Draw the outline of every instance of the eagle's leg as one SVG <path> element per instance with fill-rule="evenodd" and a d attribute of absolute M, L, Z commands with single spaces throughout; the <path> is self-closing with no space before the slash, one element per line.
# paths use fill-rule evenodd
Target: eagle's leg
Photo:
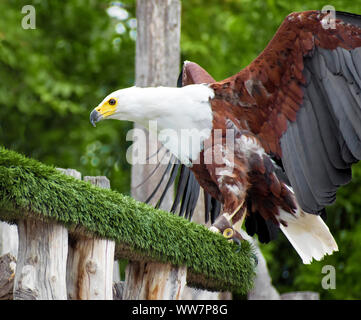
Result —
<path fill-rule="evenodd" d="M 249 185 L 248 168 L 247 158 L 239 151 L 235 152 L 234 149 L 228 147 L 224 137 L 218 140 L 220 141 L 215 140 L 213 145 L 204 151 L 205 164 L 208 172 L 212 180 L 217 187 L 219 192 L 218 197 L 223 204 L 222 213 L 215 221 L 210 229 L 215 232 L 219 232 L 224 235 L 227 239 L 239 242 L 243 239 L 239 232 L 233 226 L 235 222 L 242 220 L 246 213 L 245 206 L 245 201 Z M 213 159 L 208 164 L 206 161 L 207 159 Z"/>
<path fill-rule="evenodd" d="M 243 222 L 245 214 L 245 210 L 242 205 L 237 208 L 234 212 L 230 214 L 223 209 L 223 214 L 218 217 L 213 224 L 210 229 L 212 231 L 221 233 L 225 238 L 238 244 L 240 244 L 243 239 L 242 235 L 236 230 L 240 228 Z M 237 223 L 237 229 L 235 226 Z"/>

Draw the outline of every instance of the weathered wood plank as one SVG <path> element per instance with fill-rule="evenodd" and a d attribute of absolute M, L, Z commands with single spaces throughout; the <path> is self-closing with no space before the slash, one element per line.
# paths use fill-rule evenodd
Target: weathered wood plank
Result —
<path fill-rule="evenodd" d="M 169 264 L 153 263 L 148 263 L 143 262 L 135 264 L 128 265 L 126 269 L 126 278 L 127 284 L 123 290 L 123 300 L 180 300 L 186 283 L 186 267 L 174 267 Z M 131 282 L 132 286 L 129 285 Z"/>
<path fill-rule="evenodd" d="M 118 282 L 114 282 L 113 285 L 113 300 L 123 300 L 123 293 L 125 285 L 125 283 L 124 281 L 120 281 Z"/>
<path fill-rule="evenodd" d="M 8 253 L 6 254 L 1 256 L 0 259 L 0 300 L 12 300 L 13 298 L 13 294 L 14 280 L 16 265 L 16 259 L 12 254 Z"/>
<path fill-rule="evenodd" d="M 14 288 L 14 300 L 67 300 L 66 287 L 66 263 L 68 248 L 68 232 L 66 228 L 58 224 L 53 223 L 51 224 L 36 220 L 29 219 L 18 221 L 19 243 L 18 260 L 16 270 Z"/>
<path fill-rule="evenodd" d="M 80 238 L 75 240 L 75 242 L 72 247 L 73 252 L 69 261 L 68 266 L 73 266 L 68 269 L 68 284 L 73 283 L 71 293 L 68 289 L 68 299 L 91 300 L 112 300 L 112 294 L 114 250 L 115 246 L 113 241 L 101 239 L 96 239 Z"/>
<path fill-rule="evenodd" d="M 71 239 L 68 260 L 67 282 L 68 288 L 68 299 L 93 300 L 112 300 L 113 270 L 114 258 L 115 242 L 110 240 L 102 239 L 96 239 L 81 237 Z M 85 176 L 84 180 L 101 187 L 106 188 L 110 188 L 109 180 L 105 177 L 89 177 Z"/>
<path fill-rule="evenodd" d="M 320 300 L 320 295 L 318 292 L 304 291 L 301 291 L 297 292 L 292 292 L 281 294 L 281 300 Z"/>
<path fill-rule="evenodd" d="M 17 225 L 11 225 L 5 222 L 0 222 L 0 256 L 1 256 L 7 253 L 11 253 L 14 257 L 17 257 L 18 247 L 18 236 Z"/>
<path fill-rule="evenodd" d="M 37 220 L 28 219 L 18 221 L 18 230 L 19 240 L 18 255 L 14 285 L 14 300 L 67 300 L 66 283 L 66 264 L 68 252 L 68 231 L 64 226 L 54 223 L 51 224 Z M 76 175 L 81 173 L 73 173 L 77 171 L 70 169 L 57 169 L 65 173 L 70 172 Z"/>

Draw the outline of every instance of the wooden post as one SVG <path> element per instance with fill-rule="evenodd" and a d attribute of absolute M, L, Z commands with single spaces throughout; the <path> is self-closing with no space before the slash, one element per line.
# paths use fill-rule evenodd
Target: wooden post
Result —
<path fill-rule="evenodd" d="M 92 300 L 112 300 L 113 269 L 114 259 L 115 242 L 110 240 L 102 239 L 97 239 L 81 237 L 70 240 L 70 246 L 68 259 L 67 282 L 69 299 Z M 110 188 L 109 180 L 105 177 L 84 177 L 84 180 L 103 188 Z"/>
<path fill-rule="evenodd" d="M 14 288 L 14 300 L 67 300 L 66 287 L 66 265 L 68 246 L 68 233 L 66 228 L 58 224 L 44 222 L 37 220 L 27 219 L 18 221 L 19 243 L 18 259 L 17 261 Z"/>
<path fill-rule="evenodd" d="M 19 244 L 15 278 L 14 283 L 14 300 L 67 300 L 66 287 L 66 265 L 68 249 L 68 231 L 64 226 L 54 223 L 49 223 L 38 220 L 27 219 L 18 221 Z"/>
<path fill-rule="evenodd" d="M 17 226 L 15 225 L 11 225 L 5 222 L 0 222 L 0 256 L 5 255 L 3 254 L 9 253 L 15 257 L 17 257 L 18 247 L 18 235 Z"/>
<path fill-rule="evenodd" d="M 169 264 L 153 263 L 148 263 L 142 262 L 140 263 L 133 264 L 132 268 L 127 268 L 126 273 L 126 278 L 127 284 L 124 289 L 123 294 L 123 300 L 180 300 L 186 283 L 186 267 L 174 267 Z"/>
<path fill-rule="evenodd" d="M 14 277 L 15 275 L 16 261 L 15 257 L 9 253 L 5 254 L 7 255 L 0 256 L 0 300 L 11 300 L 13 299 Z"/>
<path fill-rule="evenodd" d="M 181 6 L 179 0 L 137 0 L 137 7 L 136 77 L 136 85 L 141 87 L 152 86 L 175 86 L 179 72 L 180 58 L 180 18 Z M 122 299 L 180 299 L 186 280 L 186 267 L 174 268 L 166 264 L 134 262 L 130 262 L 126 269 L 126 282 Z M 155 175 L 139 188 L 134 188 L 143 182 L 152 171 L 155 165 L 143 165 L 137 164 L 132 166 L 132 197 L 143 202 L 150 194 L 159 180 L 159 175 Z M 163 209 L 170 209 L 172 198 L 172 191 L 164 201 Z M 154 145 L 158 142 L 149 140 L 150 145 Z"/>

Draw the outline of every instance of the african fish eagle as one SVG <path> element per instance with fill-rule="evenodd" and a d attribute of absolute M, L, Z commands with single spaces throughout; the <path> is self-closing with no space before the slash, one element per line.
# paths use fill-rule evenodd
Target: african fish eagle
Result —
<path fill-rule="evenodd" d="M 110 94 L 91 112 L 90 119 L 93 124 L 104 119 L 113 119 L 133 121 L 147 127 L 150 120 L 157 120 L 157 130 L 171 129 L 180 134 L 158 138 L 179 162 L 187 176 L 180 187 L 182 194 L 176 194 L 178 203 L 186 201 L 192 211 L 199 194 L 193 195 L 199 184 L 206 192 L 206 212 L 223 210 L 214 220 L 210 230 L 222 233 L 228 239 L 238 241 L 242 239 L 237 229 L 244 219 L 247 232 L 252 235 L 256 233 L 267 242 L 272 238 L 275 229 L 281 229 L 305 263 L 310 263 L 314 259 L 319 260 L 325 255 L 339 249 L 327 226 L 320 216 L 326 206 L 334 203 L 337 189 L 351 180 L 351 165 L 361 159 L 361 16 L 337 11 L 333 28 L 324 23 L 328 15 L 319 11 L 307 11 L 288 15 L 268 45 L 254 61 L 238 73 L 222 81 L 216 82 L 204 69 L 192 62 L 185 62 L 180 78 L 182 87 L 174 88 L 166 87 L 146 88 L 134 87 L 118 90 Z M 201 132 L 198 143 L 188 148 L 178 148 L 183 129 L 195 129 Z M 226 140 L 228 131 L 232 132 L 231 147 Z M 176 175 L 173 168 L 169 182 L 173 182 Z M 219 161 L 206 161 L 215 158 Z"/>

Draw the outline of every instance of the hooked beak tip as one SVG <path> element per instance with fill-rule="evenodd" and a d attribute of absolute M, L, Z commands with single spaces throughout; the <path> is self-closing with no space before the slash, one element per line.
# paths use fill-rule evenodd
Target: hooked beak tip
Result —
<path fill-rule="evenodd" d="M 100 121 L 102 117 L 102 116 L 99 112 L 94 109 L 90 114 L 90 122 L 95 128 L 96 126 L 96 122 Z"/>

